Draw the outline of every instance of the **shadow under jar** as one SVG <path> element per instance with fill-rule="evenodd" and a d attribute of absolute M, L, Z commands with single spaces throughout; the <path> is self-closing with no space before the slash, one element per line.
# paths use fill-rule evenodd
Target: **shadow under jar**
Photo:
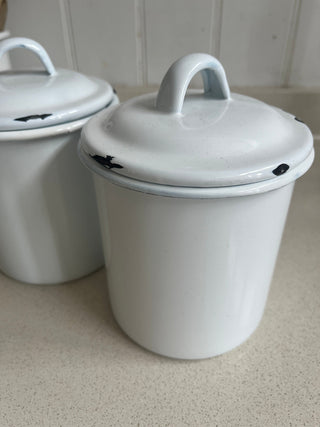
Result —
<path fill-rule="evenodd" d="M 82 127 L 92 115 L 106 107 L 118 104 L 118 99 L 110 85 L 102 80 L 85 76 L 74 71 L 55 68 L 43 47 L 33 40 L 22 38 L 11 38 L 0 43 L 0 59 L 7 51 L 17 48 L 29 49 L 37 54 L 45 69 L 41 70 L 17 71 L 10 70 L 0 72 L 0 269 L 7 275 L 24 282 L 42 284 L 57 283 L 72 280 L 88 274 L 103 265 L 103 257 L 92 177 L 83 168 L 76 153 L 78 141 Z"/>

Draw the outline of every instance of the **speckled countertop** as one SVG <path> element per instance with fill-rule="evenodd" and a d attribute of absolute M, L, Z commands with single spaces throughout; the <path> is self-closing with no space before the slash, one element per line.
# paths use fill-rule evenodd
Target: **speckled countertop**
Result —
<path fill-rule="evenodd" d="M 177 361 L 151 354 L 130 341 L 116 325 L 110 312 L 104 269 L 73 283 L 53 286 L 38 286 L 22 284 L 0 274 L 0 427 L 41 426 L 86 426 L 245 426 L 320 426 L 320 167 L 316 162 L 310 171 L 297 183 L 266 309 L 261 325 L 248 341 L 233 351 L 215 358 L 198 361 Z"/>

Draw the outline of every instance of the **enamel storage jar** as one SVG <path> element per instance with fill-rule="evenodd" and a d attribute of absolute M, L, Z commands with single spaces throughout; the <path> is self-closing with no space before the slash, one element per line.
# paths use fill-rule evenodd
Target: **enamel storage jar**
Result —
<path fill-rule="evenodd" d="M 43 47 L 33 40 L 22 38 L 12 38 L 0 42 L 0 58 L 8 51 L 15 48 L 29 49 L 39 57 L 44 68 L 37 71 L 2 71 L 0 75 L 0 270 L 19 281 L 42 284 L 64 282 L 86 275 L 103 265 L 103 257 L 93 183 L 91 174 L 83 169 L 77 155 L 77 145 L 82 127 L 93 114 L 104 108 L 118 103 L 118 99 L 109 83 L 73 71 L 55 68 Z"/>
<path fill-rule="evenodd" d="M 312 135 L 307 127 L 290 114 L 249 97 L 230 93 L 223 66 L 214 58 L 205 54 L 193 54 L 182 58 L 173 64 L 163 79 L 158 93 L 138 97 L 100 113 L 87 123 L 82 132 L 79 153 L 83 163 L 94 173 L 112 311 L 121 328 L 135 341 L 151 351 L 171 357 L 189 359 L 205 358 L 229 351 L 247 339 L 257 327 L 263 314 L 295 180 L 310 168 L 314 156 Z M 190 80 L 199 71 L 203 76 L 204 90 L 186 93 Z"/>

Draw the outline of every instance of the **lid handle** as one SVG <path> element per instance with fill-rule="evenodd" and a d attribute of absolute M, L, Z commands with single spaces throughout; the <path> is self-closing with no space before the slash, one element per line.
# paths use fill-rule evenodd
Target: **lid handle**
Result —
<path fill-rule="evenodd" d="M 31 39 L 20 37 L 16 37 L 14 38 L 10 38 L 5 40 L 0 43 L 0 60 L 3 55 L 8 51 L 17 48 L 25 48 L 30 50 L 36 53 L 43 64 L 46 70 L 51 77 L 57 74 L 56 70 L 48 54 L 44 48 L 40 44 L 35 41 Z"/>
<path fill-rule="evenodd" d="M 169 113 L 181 113 L 182 108 L 187 89 L 191 80 L 195 74 L 201 71 L 204 87 L 204 93 L 215 99 L 224 100 L 230 99 L 230 91 L 225 72 L 223 67 L 217 59 L 207 54 L 197 53 L 184 56 L 173 63 L 162 80 L 156 102 L 156 108 L 161 111 Z"/>

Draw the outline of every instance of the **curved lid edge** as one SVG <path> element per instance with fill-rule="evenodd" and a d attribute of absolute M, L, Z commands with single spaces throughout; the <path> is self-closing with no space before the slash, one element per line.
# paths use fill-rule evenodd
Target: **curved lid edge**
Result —
<path fill-rule="evenodd" d="M 56 69 L 45 49 L 35 41 L 27 38 L 15 37 L 0 42 L 0 61 L 5 52 L 18 48 L 24 48 L 30 50 L 36 54 L 44 66 L 45 71 L 26 71 L 16 72 L 12 70 L 7 70 L 0 73 L 0 94 L 1 98 L 0 113 L 0 132 L 41 128 L 69 122 L 81 119 L 91 115 L 108 106 L 112 101 L 115 95 L 113 89 L 108 82 L 94 77 L 90 77 L 72 70 Z"/>
<path fill-rule="evenodd" d="M 114 123 L 114 115 L 122 106 L 116 106 L 102 111 L 89 120 L 82 132 L 81 137 L 82 145 L 85 152 L 106 168 L 123 176 L 141 181 L 164 185 L 171 185 L 180 187 L 226 187 L 253 183 L 268 180 L 288 172 L 295 168 L 308 157 L 313 147 L 313 137 L 308 127 L 301 123 L 291 115 L 277 108 L 271 107 L 259 101 L 263 105 L 276 112 L 288 122 L 290 131 L 285 137 L 286 145 L 276 156 L 272 156 L 272 150 L 264 148 L 262 152 L 263 156 L 259 167 L 250 166 L 246 169 L 227 169 L 222 171 L 214 169 L 212 161 L 225 162 L 224 158 L 214 154 L 209 158 L 210 163 L 204 160 L 205 169 L 195 170 L 187 170 L 188 176 L 182 174 L 178 175 L 179 170 L 167 166 L 172 164 L 173 157 L 169 157 L 164 165 L 166 174 L 155 169 L 150 160 L 151 153 L 144 154 L 136 144 L 137 140 L 122 146 L 117 139 L 108 141 L 109 137 L 108 132 L 109 123 Z M 157 150 L 153 156 L 161 156 Z M 192 159 L 189 155 L 183 160 Z M 270 134 L 271 139 L 274 139 L 274 134 Z M 171 139 L 167 144 L 174 143 Z M 294 130 L 294 140 L 291 134 Z M 181 159 L 184 153 L 177 158 Z M 245 97 L 250 100 L 256 101 L 251 98 Z M 279 137 L 275 142 L 279 142 Z M 247 155 L 244 150 L 243 155 Z"/>
<path fill-rule="evenodd" d="M 76 131 L 83 128 L 83 126 L 93 117 L 90 115 L 73 121 L 71 121 L 55 124 L 51 126 L 42 127 L 26 129 L 5 131 L 0 131 L 0 141 L 11 141 L 24 140 L 37 139 L 59 134 L 68 133 Z M 108 108 L 113 106 L 119 104 L 119 100 L 116 94 L 109 105 L 108 103 Z M 101 110 L 96 113 L 99 114 Z"/>
<path fill-rule="evenodd" d="M 81 161 L 90 171 L 116 185 L 136 191 L 166 197 L 189 198 L 198 198 L 203 199 L 218 198 L 237 197 L 253 195 L 275 190 L 291 183 L 296 180 L 308 171 L 312 164 L 315 156 L 313 148 L 305 160 L 298 165 L 295 169 L 291 169 L 288 173 L 267 180 L 254 183 L 224 187 L 180 187 L 168 185 L 156 184 L 142 181 L 127 177 L 114 172 L 106 168 L 94 160 L 84 149 L 80 140 L 78 146 L 78 154 Z"/>

